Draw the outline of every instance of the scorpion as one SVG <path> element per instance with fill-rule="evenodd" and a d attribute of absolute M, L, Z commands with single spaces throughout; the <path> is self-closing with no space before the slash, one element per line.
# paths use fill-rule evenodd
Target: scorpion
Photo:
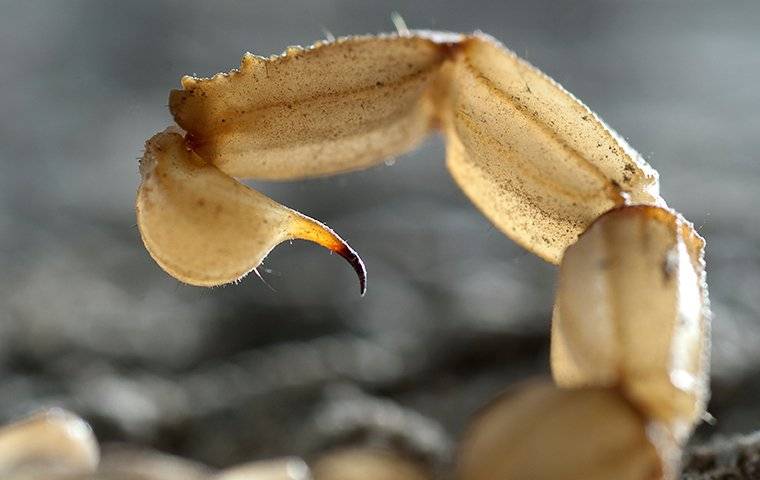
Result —
<path fill-rule="evenodd" d="M 208 287 L 239 281 L 257 268 L 272 249 L 286 240 L 300 239 L 314 242 L 345 258 L 358 275 L 361 295 L 367 288 L 366 266 L 353 248 L 329 227 L 262 194 L 238 180 L 279 181 L 320 177 L 368 168 L 414 148 L 431 133 L 440 132 L 445 141 L 447 169 L 466 196 L 497 228 L 523 248 L 558 267 L 556 298 L 552 315 L 550 361 L 553 380 L 531 380 L 511 387 L 473 417 L 456 453 L 454 477 L 463 480 L 530 479 L 585 479 L 648 480 L 677 478 L 682 450 L 698 422 L 708 417 L 710 313 L 704 263 L 704 241 L 689 222 L 668 206 L 659 193 L 657 172 L 591 110 L 552 79 L 487 35 L 403 30 L 393 34 L 354 36 L 319 42 L 308 48 L 290 47 L 282 54 L 266 58 L 245 53 L 239 68 L 207 78 L 183 76 L 180 89 L 171 91 L 168 105 L 176 124 L 148 140 L 139 167 L 142 179 L 136 201 L 137 224 L 146 249 L 162 269 L 183 283 Z M 366 452 L 328 455 L 311 465 L 314 479 L 361 478 L 430 479 L 391 454 Z M 337 475 L 353 462 L 357 476 Z"/>

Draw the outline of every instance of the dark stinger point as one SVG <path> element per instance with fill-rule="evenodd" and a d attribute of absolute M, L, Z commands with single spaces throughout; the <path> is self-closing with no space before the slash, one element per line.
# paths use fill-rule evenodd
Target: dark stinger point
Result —
<path fill-rule="evenodd" d="M 342 243 L 339 248 L 334 251 L 348 261 L 356 273 L 359 278 L 361 296 L 365 295 L 367 287 L 367 272 L 364 263 L 358 254 L 346 243 Z"/>

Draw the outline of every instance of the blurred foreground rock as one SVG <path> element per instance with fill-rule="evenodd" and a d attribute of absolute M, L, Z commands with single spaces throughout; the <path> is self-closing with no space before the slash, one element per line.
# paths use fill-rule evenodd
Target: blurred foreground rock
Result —
<path fill-rule="evenodd" d="M 440 470 L 435 474 L 431 462 L 413 458 L 414 447 L 397 443 L 377 443 L 383 436 L 384 426 L 376 425 L 372 432 L 364 431 L 365 437 L 352 437 L 358 446 L 331 447 L 311 456 L 309 464 L 297 457 L 248 462 L 219 470 L 194 461 L 148 449 L 120 444 L 107 445 L 101 452 L 88 425 L 75 415 L 58 409 L 39 413 L 25 420 L 0 428 L 0 478 L 11 480 L 291 480 L 432 480 L 438 478 L 453 478 L 451 473 Z M 717 439 L 706 445 L 691 447 L 684 456 L 682 480 L 755 480 L 760 473 L 760 432 L 749 436 Z M 368 413 L 365 400 L 359 400 L 354 410 Z M 536 461 L 523 456 L 521 462 L 541 462 L 541 451 L 535 451 Z M 504 468 L 504 458 L 493 458 L 491 462 Z M 419 434 L 414 421 L 408 431 Z M 463 479 L 480 478 L 477 474 L 469 475 Z M 554 470 L 563 468 L 554 460 Z M 608 461 L 603 468 L 613 467 Z M 430 426 L 422 428 L 422 436 Z M 492 465 L 483 470 L 488 472 Z M 452 464 L 450 460 L 442 463 Z"/>

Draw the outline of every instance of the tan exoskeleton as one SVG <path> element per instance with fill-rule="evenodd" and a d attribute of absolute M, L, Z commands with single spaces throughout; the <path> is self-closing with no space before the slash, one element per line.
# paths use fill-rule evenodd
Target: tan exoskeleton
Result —
<path fill-rule="evenodd" d="M 145 246 L 159 265 L 175 278 L 192 285 L 211 286 L 237 281 L 258 266 L 271 249 L 286 239 L 311 240 L 346 257 L 358 273 L 364 294 L 366 274 L 360 258 L 337 234 L 319 222 L 286 207 L 240 183 L 237 179 L 291 180 L 336 174 L 369 167 L 415 147 L 426 135 L 439 130 L 446 141 L 448 170 L 472 202 L 503 232 L 526 249 L 560 267 L 552 331 L 552 370 L 556 384 L 530 382 L 496 401 L 473 422 L 462 443 L 456 472 L 464 480 L 516 478 L 651 479 L 675 476 L 681 447 L 705 412 L 708 389 L 709 314 L 703 257 L 704 241 L 680 215 L 669 209 L 659 195 L 657 173 L 595 114 L 553 80 L 487 36 L 415 31 L 401 34 L 351 37 L 289 50 L 268 59 L 245 53 L 239 69 L 205 79 L 184 76 L 181 90 L 171 91 L 169 106 L 177 125 L 149 139 L 140 166 L 142 179 L 137 198 L 137 220 Z"/>

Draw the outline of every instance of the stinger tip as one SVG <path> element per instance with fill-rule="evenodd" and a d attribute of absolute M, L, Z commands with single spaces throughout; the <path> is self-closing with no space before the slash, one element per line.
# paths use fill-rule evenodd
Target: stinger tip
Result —
<path fill-rule="evenodd" d="M 361 297 L 365 295 L 367 288 L 367 273 L 366 268 L 362 259 L 347 243 L 343 243 L 340 247 L 334 251 L 348 261 L 356 273 L 359 279 L 360 293 Z"/>
<path fill-rule="evenodd" d="M 292 222 L 288 228 L 288 232 L 292 238 L 298 238 L 314 242 L 322 246 L 339 255 L 349 262 L 359 278 L 360 288 L 360 293 L 363 297 L 366 292 L 367 274 L 364 263 L 354 249 L 344 240 L 328 227 L 317 221 L 297 212 L 293 212 Z"/>

